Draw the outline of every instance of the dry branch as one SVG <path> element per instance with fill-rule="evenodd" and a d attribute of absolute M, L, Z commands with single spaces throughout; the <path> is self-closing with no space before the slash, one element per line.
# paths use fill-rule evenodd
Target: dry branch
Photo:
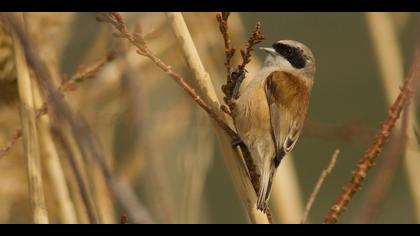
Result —
<path fill-rule="evenodd" d="M 228 19 L 230 15 L 230 12 L 217 13 L 216 18 L 219 24 L 219 29 L 222 35 L 224 42 L 226 63 L 225 64 L 227 75 L 226 84 L 222 85 L 222 90 L 225 95 L 224 100 L 229 108 L 223 105 L 221 107 L 222 111 L 230 115 L 232 110 L 234 109 L 235 103 L 232 99 L 237 99 L 239 94 L 238 92 L 235 98 L 233 98 L 234 91 L 237 86 L 237 83 L 241 83 L 243 81 L 237 81 L 241 78 L 242 80 L 245 76 L 246 70 L 245 68 L 247 64 L 251 62 L 251 54 L 254 46 L 262 41 L 264 37 L 261 33 L 261 25 L 258 21 L 255 30 L 249 38 L 247 42 L 245 50 L 241 50 L 242 62 L 237 68 L 235 72 L 233 72 L 231 62 L 235 52 L 235 49 L 231 47 L 231 42 L 228 30 Z M 259 192 L 259 175 L 256 170 L 256 168 L 249 151 L 244 144 L 240 144 L 239 146 L 248 169 L 253 186 L 256 192 Z"/>
<path fill-rule="evenodd" d="M 407 137 L 406 138 L 407 128 L 407 111 L 406 109 L 402 116 L 402 126 L 399 130 L 394 129 L 395 134 L 390 139 L 389 145 L 385 150 L 382 161 L 378 165 L 376 174 L 374 175 L 366 193 L 360 205 L 360 211 L 354 218 L 353 222 L 359 224 L 371 224 L 377 217 L 384 204 L 385 201 L 391 187 L 396 174 L 402 163 L 402 156 Z"/>
<path fill-rule="evenodd" d="M 263 41 L 264 37 L 261 32 L 261 26 L 260 22 L 257 23 L 254 31 L 246 43 L 245 50 L 241 49 L 240 51 L 242 59 L 242 63 L 238 65 L 235 71 L 232 70 L 231 60 L 234 55 L 236 50 L 230 46 L 230 38 L 228 30 L 228 18 L 230 14 L 229 12 L 223 12 L 216 15 L 216 18 L 219 24 L 219 28 L 223 38 L 224 39 L 225 53 L 226 60 L 225 65 L 227 73 L 227 77 L 226 84 L 222 86 L 222 90 L 225 94 L 224 101 L 228 105 L 230 110 L 233 110 L 235 105 L 234 101 L 231 99 L 237 99 L 239 94 L 238 92 L 239 86 L 242 81 L 245 77 L 246 69 L 246 65 L 251 62 L 251 54 L 255 45 Z M 230 114 L 227 109 L 224 105 L 221 109 Z"/>
<path fill-rule="evenodd" d="M 231 40 L 228 31 L 228 26 L 227 21 L 230 15 L 230 12 L 223 12 L 220 14 L 216 14 L 216 18 L 219 23 L 219 29 L 222 35 L 224 43 L 226 60 L 225 65 L 227 73 L 227 81 L 230 81 L 231 72 L 231 61 L 234 55 L 236 50 L 235 49 L 231 47 Z"/>
<path fill-rule="evenodd" d="M 368 172 L 373 165 L 376 158 L 387 141 L 391 131 L 395 125 L 396 122 L 400 116 L 402 110 L 406 107 L 409 102 L 409 100 L 412 96 L 412 88 L 417 77 L 415 70 L 418 69 L 420 61 L 416 58 L 413 62 L 412 70 L 405 82 L 397 98 L 391 107 L 390 107 L 388 116 L 378 132 L 376 137 L 373 143 L 359 162 L 353 174 L 351 181 L 344 187 L 343 191 L 335 203 L 330 210 L 324 221 L 324 222 L 329 224 L 337 222 L 340 216 L 345 210 L 355 193 L 360 190 L 360 187 Z M 416 51 L 416 55 L 420 52 Z"/>
<path fill-rule="evenodd" d="M 77 84 L 82 82 L 88 79 L 94 78 L 102 67 L 106 64 L 110 62 L 115 58 L 115 54 L 112 52 L 107 55 L 107 56 L 91 66 L 87 67 L 81 66 L 72 77 L 68 79 L 66 76 L 64 76 L 61 84 L 57 91 L 57 93 L 69 92 L 77 89 Z M 0 151 L 0 161 L 7 154 L 18 140 L 22 137 L 22 133 L 20 129 L 17 129 L 14 136 L 12 138 Z M 47 102 L 48 101 L 44 102 L 42 107 L 37 110 L 36 114 L 36 118 L 39 119 L 43 115 L 48 114 Z"/>
<path fill-rule="evenodd" d="M 194 73 L 195 79 L 198 83 L 200 88 L 204 88 L 202 92 L 205 94 L 206 98 L 209 102 L 213 102 L 213 107 L 218 107 L 220 104 L 210 78 L 203 65 L 193 42 L 191 36 L 183 18 L 181 13 L 168 13 L 168 17 L 170 21 L 175 34 L 177 38 L 181 45 L 182 50 L 185 57 L 188 65 Z M 249 195 L 248 190 L 239 189 L 240 196 L 244 197 L 244 202 L 252 202 L 251 198 L 254 194 Z M 249 153 L 247 149 L 244 145 L 241 145 L 242 155 L 245 160 L 251 160 Z M 248 213 L 251 219 L 260 219 L 256 215 L 252 208 L 252 203 L 251 206 L 247 208 L 249 209 Z M 240 181 L 247 181 L 248 177 L 247 175 L 240 178 L 242 179 L 237 179 L 235 183 L 237 187 L 238 186 L 245 185 Z M 228 168 L 231 173 L 235 172 L 235 168 L 232 164 L 228 164 Z M 254 182 L 255 178 L 251 175 L 251 179 L 252 185 L 255 188 Z M 271 218 L 270 214 L 267 214 L 267 219 L 271 224 Z M 240 159 L 240 156 L 231 157 Z M 221 117 L 224 115 L 220 112 L 219 112 Z M 254 167 L 252 163 L 248 165 Z M 262 220 L 265 224 L 266 219 Z M 258 223 L 263 223 L 261 222 L 255 221 Z M 255 174 L 255 171 L 251 172 Z"/>
<path fill-rule="evenodd" d="M 52 115 L 55 119 L 68 124 L 72 135 L 77 143 L 83 155 L 87 157 L 98 165 L 105 179 L 115 198 L 125 209 L 130 215 L 134 222 L 139 223 L 154 223 L 149 214 L 135 194 L 133 189 L 112 173 L 104 158 L 98 145 L 89 128 L 80 117 L 75 114 L 54 87 L 52 83 L 52 79 L 47 67 L 36 52 L 36 47 L 31 42 L 25 30 L 14 14 L 4 13 L 0 15 L 3 21 L 8 23 L 22 44 L 22 47 L 29 66 L 33 71 L 37 82 L 41 91 L 48 100 L 51 106 L 49 106 Z M 56 131 L 63 132 L 61 129 Z"/>
<path fill-rule="evenodd" d="M 387 105 L 390 106 L 398 93 L 398 87 L 404 77 L 403 55 L 400 44 L 398 28 L 392 17 L 392 13 L 380 12 L 370 12 L 365 14 L 366 20 L 371 38 L 374 51 L 377 60 L 382 83 L 385 91 Z M 420 145 L 415 142 L 415 129 L 419 122 L 417 116 L 416 105 L 413 103 L 408 106 L 407 131 L 407 137 L 404 149 L 404 167 L 408 182 L 411 195 L 414 202 L 414 211 L 417 223 L 420 223 L 420 188 L 418 182 L 420 175 L 417 167 L 420 166 L 419 151 Z M 401 129 L 400 123 L 397 123 L 395 130 Z M 419 87 L 414 85 L 411 89 L 415 90 Z M 420 22 L 416 21 L 418 27 Z M 417 34 L 417 41 L 420 37 Z M 418 67 L 416 70 L 419 71 Z"/>
<path fill-rule="evenodd" d="M 335 166 L 336 161 L 340 151 L 337 149 L 332 156 L 329 164 L 326 169 L 323 170 L 313 190 L 305 207 L 304 213 L 302 218 L 301 220 L 301 224 L 305 224 L 306 222 L 313 204 L 314 203 L 323 184 L 326 178 L 331 172 Z"/>
<path fill-rule="evenodd" d="M 8 143 L 0 150 L 0 160 L 8 153 L 15 144 L 22 136 L 22 131 L 21 129 L 17 129 L 15 132 L 15 133 Z"/>
<path fill-rule="evenodd" d="M 178 83 L 194 100 L 201 107 L 205 110 L 221 129 L 223 129 L 230 138 L 235 137 L 236 133 L 232 130 L 217 110 L 208 104 L 205 100 L 200 97 L 190 85 L 186 83 L 182 76 L 177 73 L 169 66 L 157 57 L 148 47 L 143 36 L 139 30 L 130 33 L 127 28 L 120 14 L 116 13 L 103 13 L 98 14 L 97 21 L 104 22 L 111 24 L 119 32 L 114 34 L 114 36 L 127 39 L 138 49 L 137 53 L 148 58 Z M 240 195 L 247 208 L 249 217 L 253 223 L 267 223 L 267 217 L 261 217 L 262 214 L 256 208 L 254 203 L 256 202 L 256 193 L 250 182 L 248 188 L 249 174 L 242 164 L 240 159 L 240 155 L 234 154 L 232 148 L 230 148 L 230 140 L 228 140 L 220 133 L 219 139 L 223 147 L 231 158 L 227 158 L 228 164 L 230 167 L 233 178 L 236 185 L 240 190 Z M 201 73 L 205 69 L 201 66 L 199 66 L 201 71 L 194 71 L 196 74 L 196 78 L 202 79 L 201 84 L 207 84 L 202 88 L 205 90 L 212 90 L 215 95 L 214 89 L 210 86 L 211 82 L 208 75 Z M 190 56 L 196 58 L 200 58 L 194 49 L 194 53 L 185 51 Z M 189 60 L 192 68 L 199 65 L 192 65 L 193 60 Z M 213 101 L 218 104 L 217 97 Z M 189 32 L 188 37 L 190 38 Z"/>
<path fill-rule="evenodd" d="M 125 38 L 128 40 L 138 49 L 137 52 L 140 55 L 147 57 L 172 78 L 190 95 L 197 104 L 201 107 L 217 122 L 220 127 L 226 131 L 228 135 L 232 137 L 236 135 L 236 134 L 214 110 L 214 109 L 205 102 L 195 91 L 183 78 L 183 77 L 173 70 L 170 66 L 166 64 L 160 59 L 149 49 L 143 36 L 140 32 L 130 33 L 121 16 L 119 13 L 99 13 L 96 19 L 100 22 L 105 22 L 111 24 L 120 33 L 114 33 L 114 37 Z"/>

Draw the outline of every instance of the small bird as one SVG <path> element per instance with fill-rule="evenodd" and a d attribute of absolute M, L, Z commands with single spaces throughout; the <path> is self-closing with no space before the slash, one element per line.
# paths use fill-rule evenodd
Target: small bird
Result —
<path fill-rule="evenodd" d="M 268 53 L 263 66 L 241 91 L 241 96 L 237 99 L 235 108 L 232 112 L 233 117 L 240 141 L 246 145 L 250 152 L 260 176 L 260 186 L 257 195 L 257 208 L 262 211 L 266 211 L 271 193 L 272 184 L 277 168 L 284 156 L 293 149 L 300 135 L 308 108 L 310 96 L 314 80 L 315 69 L 315 58 L 310 49 L 302 43 L 291 40 L 281 40 L 274 43 L 271 48 L 259 48 Z"/>

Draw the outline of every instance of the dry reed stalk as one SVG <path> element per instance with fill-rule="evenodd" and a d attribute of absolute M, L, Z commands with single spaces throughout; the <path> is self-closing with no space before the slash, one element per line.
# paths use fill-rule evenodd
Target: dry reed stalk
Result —
<path fill-rule="evenodd" d="M 0 15 L 1 19 L 7 22 L 15 33 L 17 38 L 21 41 L 23 50 L 28 64 L 36 76 L 34 77 L 38 83 L 41 90 L 45 97 L 49 97 L 50 107 L 53 117 L 69 125 L 71 133 L 74 137 L 83 154 L 99 165 L 102 173 L 106 179 L 108 184 L 112 190 L 113 195 L 121 205 L 125 208 L 127 212 L 131 213 L 134 222 L 144 222 L 148 223 L 153 222 L 148 213 L 141 203 L 136 197 L 134 191 L 127 184 L 112 173 L 106 163 L 95 139 L 82 119 L 74 114 L 68 105 L 57 92 L 52 83 L 51 76 L 44 62 L 36 52 L 36 47 L 31 42 L 22 24 L 17 19 L 16 15 L 4 13 Z M 61 130 L 55 130 L 60 134 Z"/>
<path fill-rule="evenodd" d="M 66 160 L 64 167 L 65 174 L 68 184 L 70 194 L 73 200 L 74 205 L 76 213 L 78 224 L 89 224 L 89 220 L 87 212 L 81 195 L 79 189 L 78 183 L 71 167 L 66 163 L 68 163 Z"/>
<path fill-rule="evenodd" d="M 114 59 L 114 53 L 110 53 L 104 58 L 88 67 L 80 67 L 71 78 L 63 80 L 58 90 L 59 93 L 67 92 L 75 90 L 78 84 L 84 81 L 95 77 L 99 70 L 107 63 Z M 51 179 L 56 187 L 56 189 L 61 196 L 59 202 L 61 209 L 66 211 L 67 213 L 61 215 L 68 220 L 64 220 L 69 223 L 73 222 L 73 217 L 71 211 L 71 204 L 65 203 L 69 199 L 65 200 L 66 191 L 64 190 L 65 186 L 58 176 L 57 176 Z M 89 217 L 86 213 L 85 207 L 81 197 L 79 195 L 79 186 L 78 188 L 74 178 L 70 178 L 69 180 L 76 205 L 79 221 L 82 223 L 89 223 Z M 76 143 L 72 142 L 72 138 L 70 136 L 66 137 L 70 140 L 70 146 L 79 172 L 82 176 L 84 183 L 89 183 L 85 163 L 79 150 Z M 49 117 L 47 121 L 43 121 L 43 120 L 48 111 L 46 103 L 39 102 L 37 112 L 36 116 L 40 121 L 42 127 L 45 122 L 49 123 Z M 51 158 L 47 158 L 47 163 L 49 174 L 59 174 L 59 162 L 55 162 L 54 157 Z M 18 130 L 16 135 L 4 149 L 4 152 L 0 155 L 5 155 L 10 150 L 12 146 L 23 134 Z M 49 157 L 55 153 L 52 141 L 50 138 L 46 137 L 45 142 L 45 147 Z M 48 130 L 43 130 L 45 135 L 50 136 L 49 131 L 49 127 Z M 92 199 L 90 191 L 87 191 L 88 199 Z M 108 198 L 109 194 L 99 194 L 104 198 Z M 107 217 L 107 222 L 110 222 L 109 217 Z M 49 126 L 49 124 L 45 124 L 45 128 Z M 93 209 L 94 213 L 99 210 Z M 104 206 L 101 210 L 105 208 Z"/>
<path fill-rule="evenodd" d="M 226 123 L 226 117 L 216 108 L 221 106 L 211 81 L 210 76 L 206 71 L 196 50 L 190 34 L 181 13 L 167 13 L 169 21 L 178 40 L 187 63 L 194 75 L 194 78 L 199 86 L 199 90 L 205 99 L 212 104 L 212 110 L 216 112 L 219 117 L 223 117 L 221 122 Z M 232 176 L 235 185 L 240 195 L 241 199 L 247 210 L 249 218 L 253 223 L 268 223 L 267 216 L 257 210 L 255 205 L 256 201 L 256 194 L 251 182 L 246 168 L 241 160 L 242 159 L 239 153 L 234 154 L 230 145 L 229 137 L 215 124 L 217 137 L 221 143 L 228 169 Z"/>
<path fill-rule="evenodd" d="M 388 13 L 366 13 L 366 18 L 369 28 L 369 32 L 371 36 L 377 61 L 379 62 L 379 67 L 388 105 L 392 104 L 393 100 L 398 94 L 398 87 L 400 83 L 404 78 L 402 54 L 401 50 L 399 46 L 398 34 L 397 30 L 392 21 L 392 16 Z M 420 159 L 418 158 L 420 146 L 416 141 L 415 133 L 416 121 L 416 110 L 415 103 L 411 103 L 408 108 L 407 121 L 407 138 L 405 146 L 404 159 L 404 163 L 405 171 L 407 175 L 411 193 L 413 197 L 415 208 L 415 214 L 417 222 L 420 222 L 420 187 L 417 183 L 417 180 L 420 179 L 420 173 L 416 167 L 420 165 Z M 401 124 L 399 123 L 396 128 L 397 130 L 401 129 Z"/>
<path fill-rule="evenodd" d="M 332 156 L 330 162 L 326 168 L 322 172 L 313 190 L 305 207 L 305 210 L 303 216 L 301 220 L 301 224 L 306 224 L 307 222 L 308 217 L 313 204 L 314 203 L 323 184 L 326 178 L 332 171 L 335 165 L 338 156 L 340 152 L 338 149 L 337 149 Z"/>
<path fill-rule="evenodd" d="M 74 93 L 70 93 L 72 98 L 66 101 L 74 101 L 72 108 L 83 112 L 84 116 L 89 124 L 94 124 L 94 132 L 99 142 L 103 144 L 101 148 L 108 166 L 113 169 L 113 139 L 115 136 L 115 129 L 109 125 L 108 120 L 103 115 L 102 109 L 106 109 L 106 112 L 116 113 L 120 108 L 113 98 L 112 93 L 105 97 L 96 97 L 96 91 L 92 94 L 92 88 L 88 86 L 83 86 Z M 90 169 L 89 174 L 89 188 L 91 193 L 92 199 L 95 203 L 95 210 L 97 214 L 99 223 L 108 224 L 112 224 L 117 223 L 117 217 L 115 213 L 115 207 L 113 202 L 112 195 L 100 170 L 96 164 L 91 162 L 83 163 Z M 106 79 L 102 76 L 104 72 L 104 67 L 110 65 L 113 61 L 115 56 L 113 52 L 109 53 L 103 58 L 98 61 L 97 57 L 107 52 L 109 47 L 114 48 L 107 40 L 103 40 L 108 36 L 108 30 L 102 26 L 95 34 L 94 39 L 89 49 L 82 57 L 82 62 L 93 62 L 91 66 L 85 68 L 80 66 L 76 73 L 79 74 L 83 81 L 84 74 L 88 74 L 90 69 L 91 78 L 98 79 L 97 84 Z M 86 106 L 86 101 L 97 101 L 90 105 Z M 104 98 L 109 98 L 105 102 Z M 107 104 L 105 107 L 101 104 Z"/>
<path fill-rule="evenodd" d="M 303 201 L 299 183 L 294 163 L 293 153 L 289 153 L 287 157 L 279 168 L 272 186 L 271 209 L 275 214 L 273 216 L 275 222 L 282 223 L 296 223 L 300 221 L 303 210 Z M 246 34 L 241 17 L 239 13 L 230 13 L 229 22 L 232 41 L 240 41 L 236 39 L 243 39 Z M 254 57 L 247 66 L 248 75 L 254 75 L 262 66 L 258 58 Z M 250 76 L 242 82 L 241 88 L 245 88 L 253 76 Z"/>
<path fill-rule="evenodd" d="M 54 199 L 58 204 L 60 219 L 62 223 L 71 224 L 77 223 L 77 218 L 76 213 L 73 202 L 71 198 L 65 176 L 62 166 L 60 162 L 58 153 L 50 132 L 50 120 L 48 115 L 39 118 L 38 126 L 39 128 L 39 133 L 41 144 L 45 154 L 43 158 L 46 166 L 46 170 L 51 183 L 54 195 Z M 43 106 L 41 95 L 39 93 L 38 89 L 35 89 L 34 93 L 35 97 L 35 104 L 37 108 Z"/>
<path fill-rule="evenodd" d="M 98 216 L 99 222 L 105 224 L 111 224 L 115 223 L 115 210 L 114 205 L 112 201 L 112 194 L 108 188 L 106 181 L 103 177 L 101 172 L 99 168 L 95 165 L 91 165 L 92 167 L 92 173 L 91 175 L 93 188 L 92 191 L 92 196 L 95 202 L 97 212 Z"/>
<path fill-rule="evenodd" d="M 89 174 L 88 170 L 90 169 L 83 157 L 82 151 L 79 147 L 77 142 L 74 138 L 69 127 L 64 124 L 61 128 L 62 136 L 66 144 L 58 143 L 59 146 L 70 149 L 69 152 L 67 150 L 64 154 L 66 155 L 66 162 L 69 169 L 68 179 L 71 186 L 72 193 L 74 200 L 77 213 L 80 223 L 88 224 L 93 222 L 97 222 L 98 217 L 97 214 L 96 206 L 93 202 L 93 197 L 91 192 L 91 188 Z M 72 164 L 68 161 L 75 162 Z M 56 140 L 53 141 L 57 142 Z"/>
<path fill-rule="evenodd" d="M 366 152 L 362 159 L 360 159 L 352 176 L 351 180 L 343 189 L 341 194 L 336 201 L 325 218 L 324 222 L 329 224 L 337 222 L 339 217 L 345 210 L 355 193 L 359 191 L 362 183 L 367 176 L 367 173 L 374 164 L 374 162 L 383 147 L 388 140 L 390 134 L 403 109 L 407 106 L 412 95 L 412 88 L 417 78 L 418 71 L 416 71 L 420 63 L 419 57 L 420 49 L 416 48 L 416 56 L 413 61 L 411 73 L 410 73 L 405 81 L 400 93 L 390 108 L 389 107 L 388 115 L 377 134 L 372 144 Z"/>
<path fill-rule="evenodd" d="M 280 223 L 296 223 L 300 221 L 303 211 L 303 200 L 294 162 L 294 157 L 293 153 L 289 153 L 282 164 L 280 165 L 274 180 L 272 188 L 271 204 L 274 215 L 274 221 Z M 248 73 L 251 75 L 255 74 L 262 64 L 255 58 L 247 66 Z M 239 27 L 234 23 L 240 19 L 235 19 L 237 14 L 232 14 L 230 23 L 237 31 Z M 243 82 L 242 87 L 246 86 L 250 79 L 245 79 Z"/>
<path fill-rule="evenodd" d="M 102 14 L 98 14 L 97 21 L 111 24 L 119 33 L 114 34 L 115 37 L 124 38 L 126 39 L 137 48 L 137 53 L 148 58 L 157 66 L 170 76 L 173 79 L 192 97 L 194 101 L 208 113 L 214 120 L 229 136 L 234 137 L 236 134 L 225 122 L 223 118 L 218 115 L 218 111 L 214 109 L 205 102 L 195 91 L 188 83 L 186 83 L 182 76 L 175 72 L 171 67 L 167 65 L 150 50 L 147 45 L 143 36 L 138 32 L 130 33 L 127 28 L 119 13 L 102 13 Z"/>
<path fill-rule="evenodd" d="M 233 71 L 232 68 L 231 61 L 236 50 L 230 46 L 230 36 L 228 30 L 228 19 L 230 15 L 230 12 L 223 12 L 215 15 L 219 25 L 219 29 L 224 41 L 226 62 L 224 63 L 227 75 L 226 84 L 222 85 L 222 90 L 225 95 L 223 99 L 226 104 L 229 108 L 223 105 L 220 106 L 221 110 L 230 115 L 235 107 L 235 101 L 240 95 L 239 91 L 240 89 L 239 85 L 245 80 L 247 71 L 244 67 L 251 62 L 251 53 L 255 45 L 263 41 L 264 37 L 261 32 L 261 24 L 258 22 L 253 33 L 249 38 L 246 44 L 245 50 L 240 50 L 242 61 Z M 257 194 L 259 191 L 259 187 L 260 183 L 259 178 L 259 174 L 256 169 L 256 167 L 248 149 L 245 144 L 239 145 L 251 179 L 254 188 Z M 268 215 L 271 215 L 269 209 L 267 208 Z"/>
<path fill-rule="evenodd" d="M 100 69 L 107 63 L 113 60 L 115 55 L 112 52 L 104 58 L 89 67 L 79 67 L 79 69 L 72 77 L 68 79 L 64 78 L 60 86 L 56 92 L 61 93 L 72 91 L 77 88 L 77 84 L 89 79 L 94 78 Z M 0 159 L 4 157 L 8 153 L 18 140 L 22 137 L 22 133 L 20 129 L 16 129 L 15 134 L 12 138 L 0 151 Z M 38 119 L 42 116 L 48 113 L 47 102 L 44 102 L 42 106 L 36 110 L 36 118 Z"/>
<path fill-rule="evenodd" d="M 275 222 L 284 223 L 295 223 L 300 221 L 303 210 L 303 203 L 293 159 L 293 155 L 289 154 L 284 163 L 279 168 L 274 181 L 271 200 L 274 213 L 275 211 L 274 218 Z M 226 35 L 228 32 L 223 33 L 223 37 L 236 42 L 245 37 L 246 33 L 239 13 L 231 13 L 229 16 L 229 30 L 232 36 Z M 247 64 L 247 75 L 253 75 L 261 68 L 261 64 L 256 57 Z M 250 39 L 254 38 L 261 38 L 254 35 L 256 34 L 260 36 L 261 32 L 260 26 L 257 24 L 256 30 L 248 41 L 248 45 L 246 48 L 258 42 Z M 248 61 L 243 59 L 243 55 L 250 55 L 251 50 L 248 49 L 246 54 L 243 49 L 241 51 L 242 61 L 236 60 L 234 56 L 230 61 L 243 65 Z M 257 188 L 258 180 L 258 175 L 251 171 L 250 175 L 253 180 L 254 188 Z M 247 76 L 242 83 L 241 88 L 245 88 L 252 78 L 252 76 Z M 248 169 L 253 169 L 251 160 L 247 159 L 247 165 Z M 232 88 L 231 85 L 227 85 L 223 88 Z"/>
<path fill-rule="evenodd" d="M 94 208 L 89 195 L 89 191 L 87 187 L 85 182 L 82 177 L 82 173 L 80 173 L 80 169 L 77 165 L 76 159 L 74 157 L 68 142 L 66 142 L 65 137 L 58 131 L 58 127 L 52 126 L 51 131 L 53 136 L 54 134 L 56 142 L 60 145 L 64 152 L 71 169 L 76 180 L 83 203 L 86 210 L 87 216 L 88 214 L 89 223 L 94 224 L 98 223 L 97 217 L 94 211 Z"/>
<path fill-rule="evenodd" d="M 125 38 L 131 42 L 138 49 L 137 53 L 146 57 L 153 61 L 156 65 L 164 71 L 180 85 L 194 100 L 199 105 L 200 105 L 228 135 L 228 136 L 222 134 L 218 137 L 222 145 L 222 150 L 226 151 L 228 156 L 233 158 L 226 158 L 229 162 L 228 166 L 232 166 L 233 168 L 232 173 L 235 183 L 241 183 L 240 188 L 241 195 L 249 213 L 252 222 L 263 222 L 268 223 L 267 217 L 262 213 L 256 209 L 255 205 L 256 199 L 256 195 L 252 185 L 246 177 L 250 178 L 242 160 L 237 155 L 234 159 L 235 154 L 230 145 L 230 139 L 237 134 L 226 124 L 224 119 L 219 116 L 217 112 L 218 110 L 211 107 L 190 87 L 180 75 L 173 71 L 171 67 L 167 65 L 153 54 L 147 46 L 142 35 L 138 32 L 131 34 L 128 30 L 124 22 L 118 13 L 103 13 L 97 16 L 97 20 L 101 22 L 105 22 L 110 24 L 120 32 L 114 36 L 118 37 Z M 212 94 L 216 94 L 213 88 Z M 246 200 L 250 197 L 249 201 Z"/>
<path fill-rule="evenodd" d="M 30 73 L 20 41 L 18 37 L 14 36 L 14 43 L 15 63 L 17 71 L 18 87 L 19 95 L 21 103 L 20 106 L 20 111 L 23 137 L 24 141 L 24 150 L 27 162 L 27 166 L 30 201 L 33 213 L 33 221 L 37 224 L 44 224 L 49 222 L 44 195 L 42 174 L 41 170 L 38 135 L 36 123 L 36 108 L 34 102 L 33 87 L 32 82 L 30 77 Z M 23 21 L 23 19 L 19 16 L 19 20 Z"/>

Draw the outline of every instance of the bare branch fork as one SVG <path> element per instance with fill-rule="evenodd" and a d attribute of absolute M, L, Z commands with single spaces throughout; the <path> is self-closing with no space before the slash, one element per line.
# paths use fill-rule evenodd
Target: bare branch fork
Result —
<path fill-rule="evenodd" d="M 112 34 L 116 37 L 128 39 L 137 49 L 137 54 L 147 57 L 170 76 L 192 97 L 194 101 L 208 113 L 217 123 L 222 129 L 226 131 L 228 135 L 232 137 L 236 136 L 236 133 L 226 124 L 222 118 L 218 116 L 211 106 L 208 105 L 182 77 L 169 66 L 167 65 L 155 55 L 148 47 L 145 40 L 145 37 L 141 34 L 140 29 L 135 29 L 134 33 L 130 33 L 121 16 L 119 13 L 98 13 L 97 21 L 101 22 L 105 22 L 110 24 L 120 32 Z"/>
<path fill-rule="evenodd" d="M 130 41 L 137 49 L 137 53 L 148 58 L 173 79 L 191 96 L 196 103 L 206 111 L 219 127 L 223 129 L 230 138 L 236 137 L 238 135 L 232 129 L 218 113 L 218 111 L 214 110 L 206 101 L 202 99 L 190 85 L 186 83 L 182 76 L 177 73 L 168 65 L 159 59 L 148 47 L 145 41 L 145 35 L 144 37 L 139 29 L 134 29 L 133 33 L 129 32 L 120 14 L 116 13 L 99 13 L 96 19 L 100 22 L 104 22 L 112 25 L 119 33 L 114 33 L 114 37 L 124 38 Z M 243 200 L 247 206 L 251 221 L 265 223 L 270 220 L 269 213 L 264 221 L 261 219 L 256 212 L 255 206 L 251 206 L 253 201 L 251 196 L 241 196 L 245 198 Z M 243 54 L 244 63 L 243 64 L 243 71 L 246 64 L 249 63 L 251 49 L 254 43 L 250 43 L 247 50 Z M 249 157 L 249 153 L 244 145 L 241 145 L 241 149 L 245 160 L 248 166 Z M 240 184 L 241 191 L 245 191 L 250 194 L 247 189 L 247 183 L 243 180 L 239 180 L 238 184 Z M 235 169 L 235 179 L 240 176 L 244 176 L 242 170 L 237 167 L 232 167 L 239 169 Z M 254 187 L 251 191 L 256 191 L 254 181 L 252 181 L 252 184 L 251 188 Z M 228 54 L 233 56 L 233 52 L 231 50 Z M 226 40 L 225 43 L 230 44 L 230 40 Z M 251 180 L 255 179 L 251 175 Z M 245 178 L 250 177 L 247 174 Z M 256 193 L 253 192 L 254 198 Z M 249 171 L 250 174 L 253 171 Z"/>
<path fill-rule="evenodd" d="M 382 148 L 386 143 L 389 137 L 391 131 L 395 125 L 396 122 L 399 118 L 402 111 L 408 104 L 413 94 L 414 85 L 419 76 L 418 69 L 420 66 L 420 48 L 416 47 L 415 55 L 410 73 L 405 81 L 397 98 L 389 109 L 388 116 L 378 132 L 374 141 L 363 157 L 358 163 L 351 180 L 344 188 L 343 191 L 334 204 L 325 218 L 323 222 L 329 224 L 337 222 L 340 216 L 345 210 L 352 198 L 354 194 L 360 190 L 361 185 L 366 177 L 368 172 L 374 164 L 375 161 Z"/>
<path fill-rule="evenodd" d="M 248 40 L 246 44 L 245 49 L 241 49 L 240 51 L 242 59 L 242 63 L 233 71 L 232 68 L 231 61 L 237 49 L 231 47 L 231 43 L 230 36 L 228 32 L 228 19 L 230 15 L 230 12 L 217 13 L 216 18 L 219 24 L 219 29 L 222 35 L 224 41 L 226 62 L 224 64 L 226 68 L 227 76 L 226 84 L 222 86 L 222 90 L 225 95 L 224 99 L 225 103 L 229 106 L 230 110 L 234 110 L 234 103 L 231 99 L 237 99 L 239 95 L 238 91 L 240 86 L 240 84 L 245 77 L 246 70 L 245 68 L 248 63 L 250 63 L 252 55 L 251 54 L 255 45 L 263 41 L 265 37 L 261 32 L 261 23 L 257 22 L 256 26 L 254 31 Z M 230 114 L 227 110 L 225 106 L 221 109 Z"/>
<path fill-rule="evenodd" d="M 234 99 L 238 99 L 239 95 L 238 91 L 241 83 L 245 76 L 246 71 L 245 67 L 251 60 L 251 55 L 254 46 L 264 40 L 264 36 L 261 32 L 261 26 L 260 22 L 257 22 L 255 29 L 245 45 L 245 50 L 241 49 L 240 51 L 242 59 L 242 63 L 235 68 L 237 69 L 232 69 L 231 61 L 237 49 L 231 47 L 231 41 L 228 29 L 228 19 L 230 15 L 230 12 L 217 13 L 216 18 L 219 24 L 219 28 L 224 42 L 226 62 L 224 63 L 227 75 L 226 84 L 222 85 L 222 90 L 225 95 L 224 100 L 228 107 L 222 105 L 221 108 L 227 114 L 231 115 L 231 111 L 235 108 L 235 104 Z M 244 144 L 240 144 L 239 146 L 246 164 L 254 188 L 256 192 L 259 192 L 259 175 L 256 170 L 256 167 L 247 148 Z M 270 218 L 271 214 L 267 207 L 267 214 Z"/>

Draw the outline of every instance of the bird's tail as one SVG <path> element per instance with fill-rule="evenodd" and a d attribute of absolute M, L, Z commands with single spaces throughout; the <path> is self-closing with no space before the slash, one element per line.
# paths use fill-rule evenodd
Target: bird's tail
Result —
<path fill-rule="evenodd" d="M 257 204 L 257 209 L 263 212 L 268 208 L 268 204 L 271 194 L 272 189 L 272 185 L 274 178 L 276 168 L 271 162 L 269 168 L 263 168 L 263 171 L 261 172 L 260 181 L 260 187 L 258 195 Z"/>

